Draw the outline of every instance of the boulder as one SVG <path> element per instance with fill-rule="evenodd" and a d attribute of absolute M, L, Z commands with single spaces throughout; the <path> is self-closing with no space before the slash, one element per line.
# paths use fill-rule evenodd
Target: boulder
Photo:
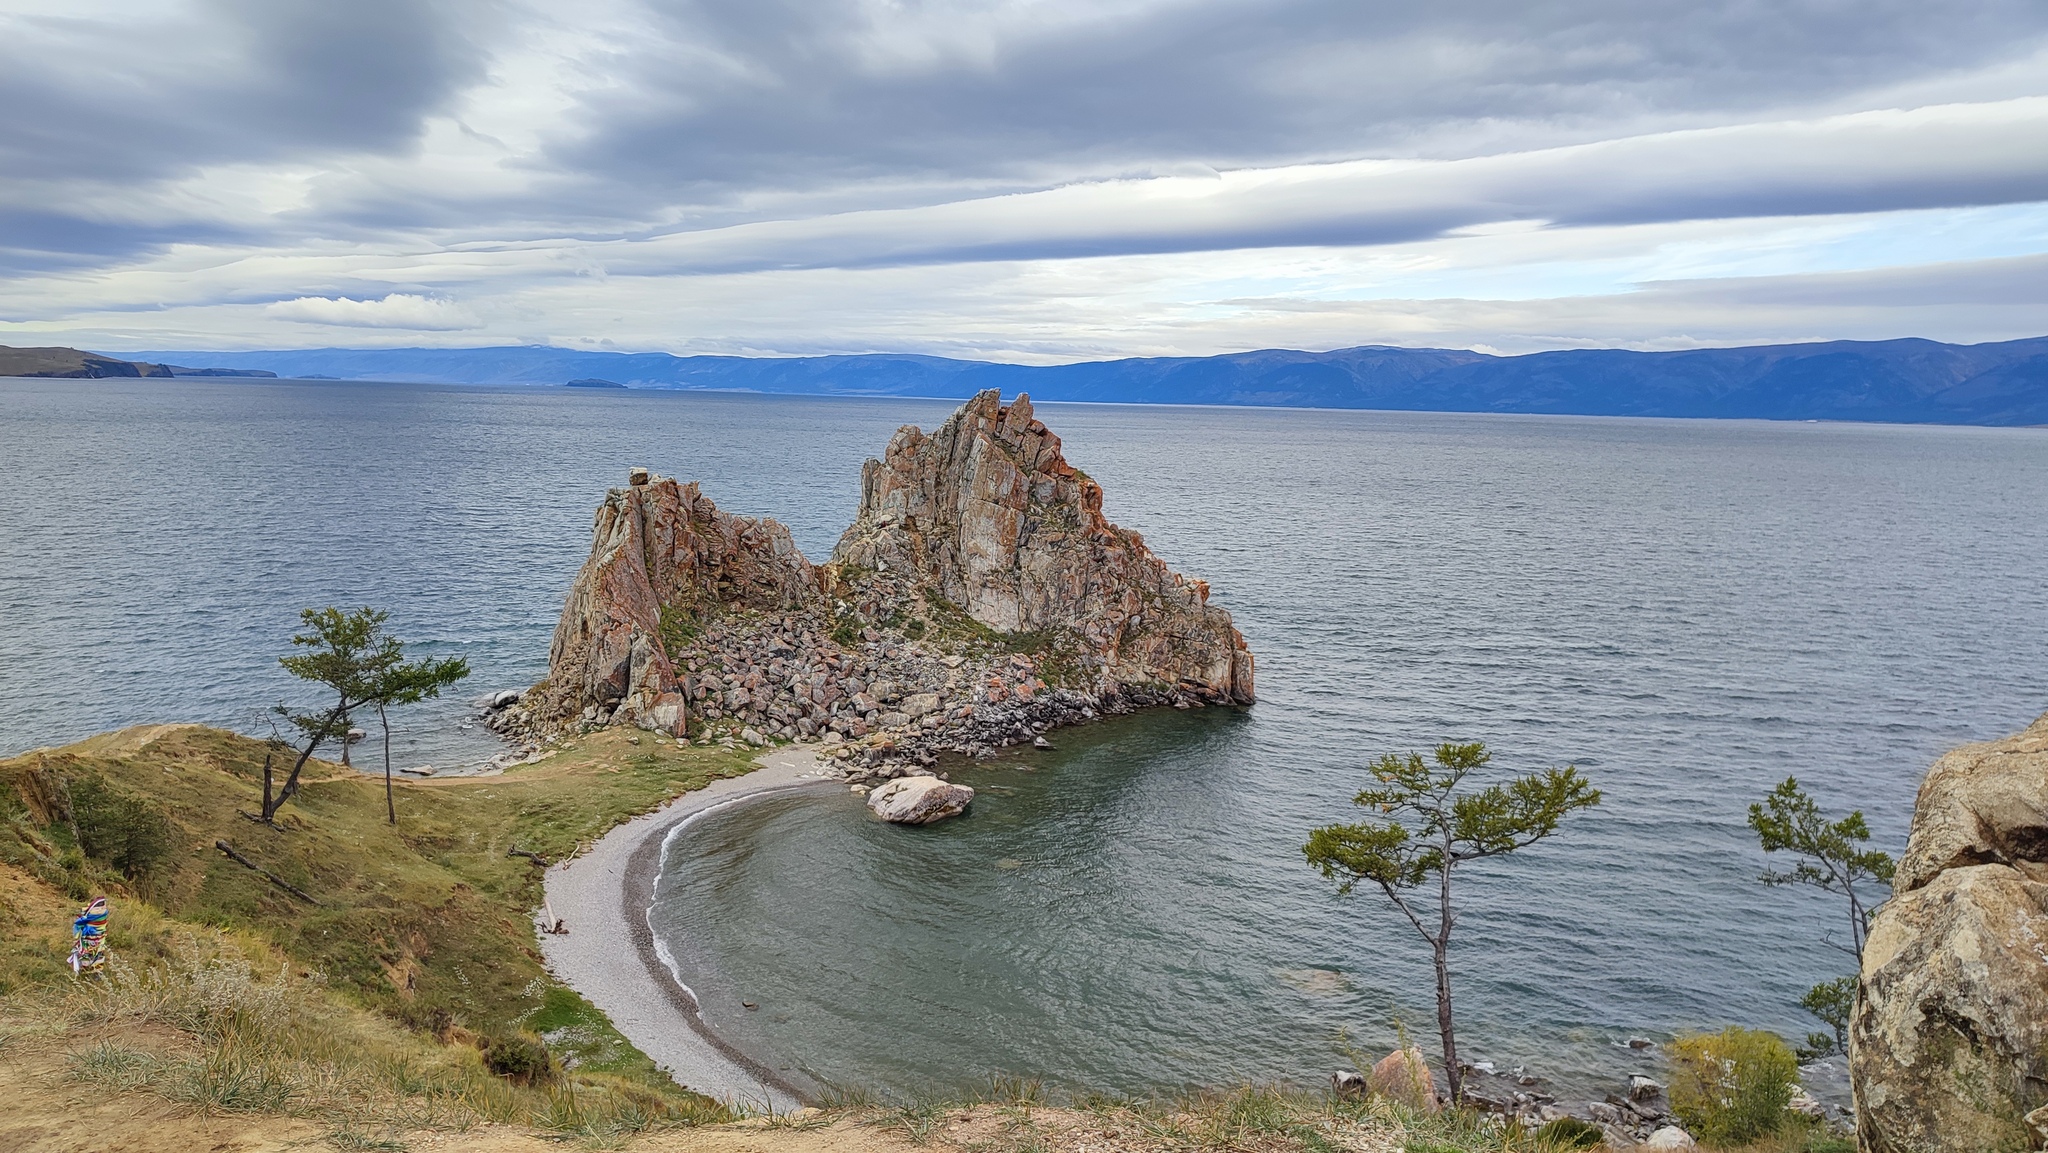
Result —
<path fill-rule="evenodd" d="M 1860 1147 L 1867 1153 L 1901 1153 L 1922 1149 L 2038 1149 L 2048 1133 L 2048 981 L 2048 737 L 2048 715 L 2023 733 L 2000 741 L 1956 748 L 1935 762 L 1919 792 L 1908 849 L 1895 878 L 1894 895 L 1874 916 L 1862 960 L 1857 1002 L 1850 1023 L 1850 1072 Z"/>
<path fill-rule="evenodd" d="M 522 695 L 521 691 L 516 689 L 507 689 L 495 694 L 491 699 L 489 707 L 495 710 L 508 707 L 519 702 Z"/>
<path fill-rule="evenodd" d="M 868 808 L 884 820 L 896 823 L 921 825 L 960 815 L 968 806 L 974 795 L 973 788 L 944 781 L 934 776 L 919 775 L 898 778 L 872 790 L 867 799 Z"/>
<path fill-rule="evenodd" d="M 1440 1107 L 1432 1071 L 1421 1051 L 1411 1046 L 1405 1049 L 1393 1052 L 1375 1064 L 1368 1076 L 1373 1091 L 1383 1097 L 1422 1112 L 1434 1112 Z"/>
<path fill-rule="evenodd" d="M 1643 1143 L 1641 1147 L 1645 1149 L 1662 1150 L 1683 1150 L 1697 1148 L 1697 1143 L 1687 1131 L 1677 1126 L 1668 1125 L 1654 1130 Z"/>
<path fill-rule="evenodd" d="M 1331 1077 L 1333 1093 L 1341 1098 L 1362 1099 L 1367 1096 L 1370 1090 L 1370 1081 L 1365 1075 L 1353 1070 L 1336 1070 Z"/>

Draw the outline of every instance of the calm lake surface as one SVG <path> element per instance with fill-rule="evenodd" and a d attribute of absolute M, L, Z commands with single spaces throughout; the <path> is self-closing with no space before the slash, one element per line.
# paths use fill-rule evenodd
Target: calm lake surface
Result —
<path fill-rule="evenodd" d="M 1045 405 L 1040 414 L 1107 491 L 1107 511 L 1183 571 L 1208 579 L 1260 658 L 1258 707 L 1144 715 L 1055 734 L 1058 752 L 1004 758 L 956 774 L 981 790 L 968 818 L 924 830 L 883 827 L 840 792 L 770 799 L 701 820 L 674 844 L 653 916 L 719 1030 L 793 1076 L 904 1093 L 981 1085 L 992 1074 L 1038 1075 L 1058 1087 L 1132 1093 L 1250 1078 L 1320 1078 L 1343 1059 L 1341 1038 L 1383 1052 L 1400 1024 L 1427 1038 L 1433 1017 L 1426 953 L 1405 923 L 1370 895 L 1343 902 L 1300 862 L 1308 827 L 1345 818 L 1366 758 L 1450 739 L 1488 741 L 1505 771 L 1578 764 L 1607 798 L 1527 856 L 1471 869 L 1454 963 L 1469 1054 L 1588 1086 L 1646 1065 L 1615 1041 L 1732 1022 L 1806 1033 L 1796 996 L 1845 964 L 1818 940 L 1841 916 L 1824 896 L 1762 888 L 1744 807 L 1790 773 L 1835 807 L 1864 807 L 1884 848 L 1900 849 L 1918 777 L 1943 748 L 2016 731 L 2048 705 L 2048 433 L 2036 430 Z M 303 605 L 386 606 L 400 635 L 478 670 L 456 699 L 401 713 L 400 764 L 469 765 L 498 750 L 467 718 L 471 696 L 537 679 L 598 498 L 635 463 L 700 481 L 723 508 L 781 518 L 820 560 L 857 504 L 859 467 L 901 422 L 937 423 L 951 403 L 395 385 L 176 381 L 0 381 L 0 752 L 62 742 L 122 724 L 182 718 L 266 732 L 266 705 L 307 699 L 274 663 Z"/>

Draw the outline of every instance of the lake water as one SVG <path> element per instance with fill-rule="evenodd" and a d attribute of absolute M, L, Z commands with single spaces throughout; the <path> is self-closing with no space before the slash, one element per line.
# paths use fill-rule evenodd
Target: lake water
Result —
<path fill-rule="evenodd" d="M 1107 511 L 1183 571 L 1208 579 L 1260 658 L 1256 708 L 1149 714 L 1054 734 L 1060 748 L 965 769 L 981 792 L 968 818 L 918 831 L 879 825 L 846 794 L 777 797 L 703 820 L 675 845 L 654 910 L 717 1029 L 793 1077 L 909 1094 L 1025 1074 L 1068 1089 L 1138 1092 L 1251 1078 L 1319 1078 L 1342 1060 L 1340 1036 L 1383 1052 L 1399 1024 L 1427 1039 L 1433 1016 L 1426 952 L 1406 924 L 1369 894 L 1341 901 L 1299 859 L 1308 827 L 1346 817 L 1367 757 L 1451 739 L 1488 741 L 1504 771 L 1576 763 L 1607 795 L 1551 842 L 1466 876 L 1454 966 L 1467 1051 L 1586 1086 L 1644 1066 L 1615 1040 L 1733 1022 L 1805 1033 L 1798 993 L 1845 967 L 1819 940 L 1841 917 L 1824 896 L 1762 888 L 1744 807 L 1790 773 L 1835 807 L 1864 807 L 1883 847 L 1900 849 L 1918 777 L 1944 747 L 2015 731 L 2048 706 L 2048 434 L 2037 430 L 1045 405 L 1041 414 L 1107 492 Z M 820 559 L 857 504 L 859 466 L 899 423 L 941 420 L 946 403 L 394 385 L 0 380 L 0 752 L 72 739 L 124 723 L 191 718 L 262 732 L 268 703 L 306 699 L 274 665 L 303 605 L 386 606 L 400 635 L 478 669 L 459 699 L 402 713 L 400 764 L 477 762 L 497 747 L 463 722 L 471 695 L 536 679 L 598 497 L 633 464 L 700 481 L 723 508 L 781 517 Z"/>

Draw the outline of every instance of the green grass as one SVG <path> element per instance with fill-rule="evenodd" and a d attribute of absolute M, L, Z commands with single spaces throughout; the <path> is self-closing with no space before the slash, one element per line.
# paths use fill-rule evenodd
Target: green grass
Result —
<path fill-rule="evenodd" d="M 599 1142 L 693 1109 L 708 1117 L 701 1098 L 683 1094 L 587 1001 L 546 977 L 529 918 L 541 898 L 541 868 L 506 851 L 514 847 L 557 860 L 572 855 L 615 825 L 687 791 L 752 768 L 748 752 L 653 743 L 647 734 L 594 733 L 541 762 L 488 779 L 399 783 L 397 827 L 385 822 L 381 781 L 317 762 L 275 829 L 237 815 L 257 807 L 265 745 L 258 741 L 194 725 L 105 735 L 61 749 L 0 762 L 0 859 L 19 870 L 5 896 L 20 929 L 0 934 L 0 994 L 23 1003 L 68 978 L 68 903 L 94 891 L 111 895 L 110 950 L 136 972 L 168 960 L 175 940 L 206 928 L 278 953 L 323 996 L 370 1012 L 468 1052 L 469 1038 L 523 1030 L 540 1036 L 577 1077 L 543 1109 L 545 1124 Z M 23 796 L 66 791 L 71 782 L 103 782 L 164 816 L 172 848 L 137 879 L 79 852 L 75 830 L 63 820 L 38 821 Z M 200 1110 L 291 1111 L 293 1101 L 271 1066 L 218 1044 L 208 1058 L 151 1073 L 158 1093 Z M 320 904 L 302 902 L 214 850 L 217 838 L 309 894 Z M 142 1068 L 101 1052 L 79 1068 L 113 1084 Z"/>

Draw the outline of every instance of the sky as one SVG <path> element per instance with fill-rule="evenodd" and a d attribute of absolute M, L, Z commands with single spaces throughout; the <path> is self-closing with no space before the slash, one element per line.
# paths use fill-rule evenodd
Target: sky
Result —
<path fill-rule="evenodd" d="M 552 344 L 566 347 L 778 355 L 891 351 L 1028 362 L 1383 344 L 1518 351 L 1585 346 L 1647 348 L 1913 336 L 1970 343 L 2048 334 L 2048 5 L 2038 0 L 990 0 L 948 3 L 901 0 L 0 0 L 0 343 L 124 350 Z"/>

